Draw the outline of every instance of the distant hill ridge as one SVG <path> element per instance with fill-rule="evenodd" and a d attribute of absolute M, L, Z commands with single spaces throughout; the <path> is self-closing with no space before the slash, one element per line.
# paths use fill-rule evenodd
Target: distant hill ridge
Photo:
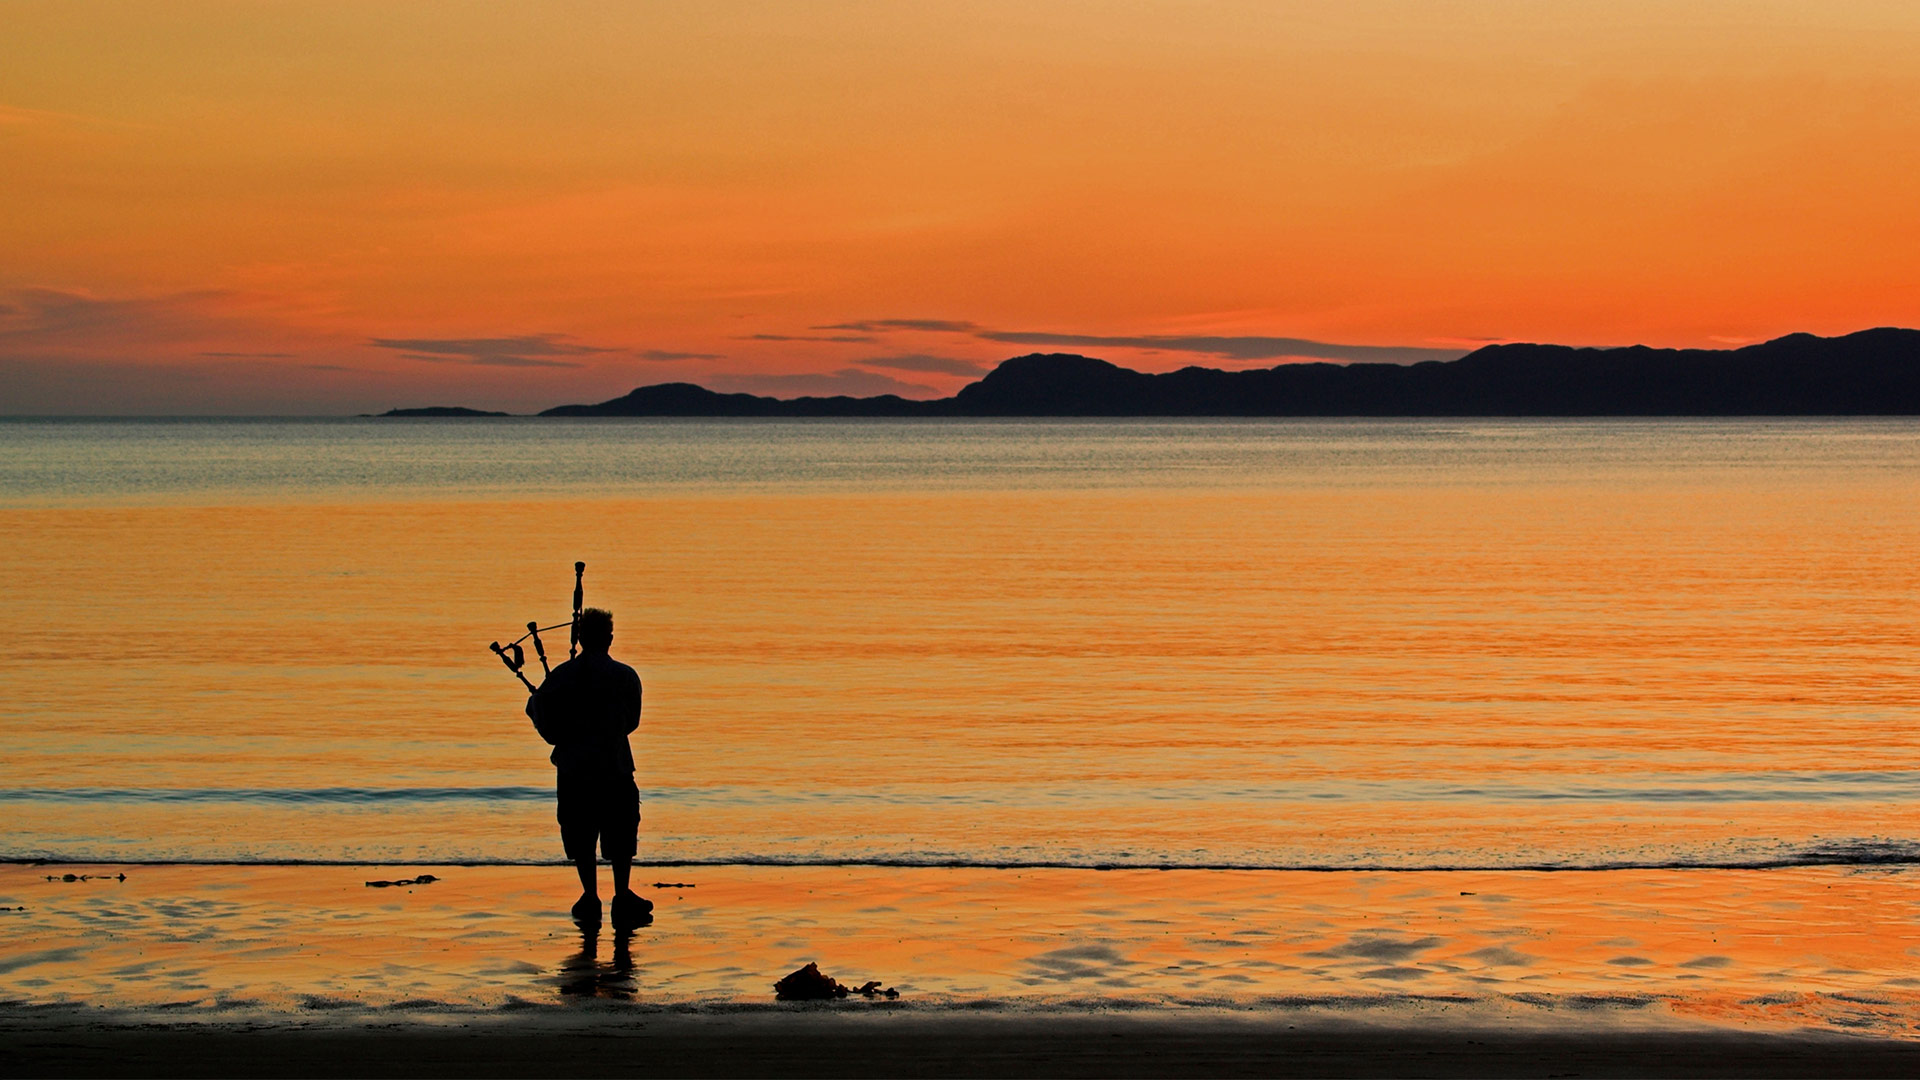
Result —
<path fill-rule="evenodd" d="M 646 386 L 607 402 L 549 408 L 541 416 L 935 417 L 1144 416 L 1679 416 L 1920 415 L 1920 330 L 1880 328 L 1832 338 L 1800 333 L 1737 349 L 1580 348 L 1532 344 L 1491 345 L 1455 361 L 1408 365 L 1303 363 L 1234 372 L 1193 366 L 1165 374 L 1142 373 L 1076 354 L 1035 354 L 1012 358 L 950 398 L 919 402 L 894 396 L 773 398 L 715 392 L 686 382 Z"/>

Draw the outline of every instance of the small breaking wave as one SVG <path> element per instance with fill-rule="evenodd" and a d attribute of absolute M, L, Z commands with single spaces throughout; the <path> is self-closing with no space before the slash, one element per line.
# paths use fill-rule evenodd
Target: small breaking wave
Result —
<path fill-rule="evenodd" d="M 1348 873 L 1463 873 L 1510 872 L 1545 873 L 1720 870 L 1747 871 L 1826 867 L 1900 867 L 1920 865 L 1920 842 L 1876 838 L 1817 841 L 1768 853 L 1694 854 L 1681 853 L 1659 857 L 1516 859 L 1450 860 L 1419 859 L 1354 861 L 1279 859 L 1196 860 L 1169 857 L 1103 858 L 1098 856 L 1001 858 L 937 854 L 789 855 L 734 853 L 705 857 L 634 860 L 635 867 L 667 869 L 704 867 L 1027 871 L 1031 870 Z M 158 858 L 72 857 L 49 853 L 0 852 L 0 863 L 48 865 L 357 866 L 402 862 L 420 866 L 465 866 L 537 867 L 565 865 L 564 860 L 430 855 L 403 859 L 259 857 L 255 858 Z"/>
<path fill-rule="evenodd" d="M 1659 773 L 1560 783 L 1493 781 L 1470 783 L 1424 779 L 1308 781 L 1261 784 L 1226 781 L 1164 783 L 1142 788 L 1096 782 L 1065 786 L 1053 784 L 1000 784 L 989 790 L 956 790 L 907 784 L 882 784 L 859 790 L 762 787 L 753 785 L 649 786 L 642 796 L 686 806 L 790 806 L 843 805 L 959 807 L 987 802 L 1007 805 L 1062 806 L 1130 799 L 1145 803 L 1284 804 L 1449 802 L 1519 804 L 1585 802 L 1664 804 L 1902 802 L 1920 798 L 1920 771 L 1784 771 L 1693 775 L 1683 778 Z M 474 786 L 244 788 L 47 787 L 0 789 L 0 802 L 125 803 L 384 804 L 415 802 L 527 802 L 552 798 L 550 786 L 478 785 Z"/>

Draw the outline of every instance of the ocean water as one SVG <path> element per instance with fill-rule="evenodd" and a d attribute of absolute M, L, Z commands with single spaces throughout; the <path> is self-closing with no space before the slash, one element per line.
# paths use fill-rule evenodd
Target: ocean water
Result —
<path fill-rule="evenodd" d="M 556 862 L 547 752 L 520 711 L 525 693 L 486 648 L 566 616 L 575 559 L 587 562 L 587 602 L 615 610 L 617 655 L 641 670 L 647 707 L 635 744 L 644 803 L 645 863 L 1384 870 L 1909 864 L 1920 853 L 1920 423 L 1906 420 L 1682 421 L 362 421 L 0 421 L 0 561 L 12 629 L 0 772 L 0 858 L 104 862 Z"/>

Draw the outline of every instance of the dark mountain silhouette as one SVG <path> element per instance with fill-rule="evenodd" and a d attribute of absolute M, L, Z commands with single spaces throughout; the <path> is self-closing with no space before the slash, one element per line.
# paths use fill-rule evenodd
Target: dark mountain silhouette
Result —
<path fill-rule="evenodd" d="M 1303 363 L 1243 372 L 1191 367 L 1164 374 L 1141 373 L 1081 355 L 1035 354 L 1010 359 L 951 398 L 920 402 L 892 396 L 777 399 L 744 394 L 720 394 L 688 383 L 655 384 L 600 404 L 559 406 L 542 416 L 936 417 L 1095 416 L 1599 416 L 1920 415 L 1920 330 L 1881 328 L 1833 338 L 1797 334 L 1734 350 L 1591 348 L 1522 344 L 1488 346 L 1456 361 L 1408 365 Z"/>

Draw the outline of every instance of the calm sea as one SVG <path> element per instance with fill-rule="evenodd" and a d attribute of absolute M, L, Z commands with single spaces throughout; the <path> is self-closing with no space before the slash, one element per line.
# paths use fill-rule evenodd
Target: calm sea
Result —
<path fill-rule="evenodd" d="M 586 599 L 616 612 L 616 654 L 642 671 L 642 859 L 657 862 L 1343 868 L 1765 865 L 1916 860 L 1920 851 L 1920 424 L 1912 421 L 384 421 L 0 421 L 0 557 L 9 627 L 0 769 L 0 857 L 87 860 L 546 862 L 559 858 L 544 748 L 520 712 L 525 694 L 486 647 L 566 616 L 575 559 L 587 562 Z"/>

